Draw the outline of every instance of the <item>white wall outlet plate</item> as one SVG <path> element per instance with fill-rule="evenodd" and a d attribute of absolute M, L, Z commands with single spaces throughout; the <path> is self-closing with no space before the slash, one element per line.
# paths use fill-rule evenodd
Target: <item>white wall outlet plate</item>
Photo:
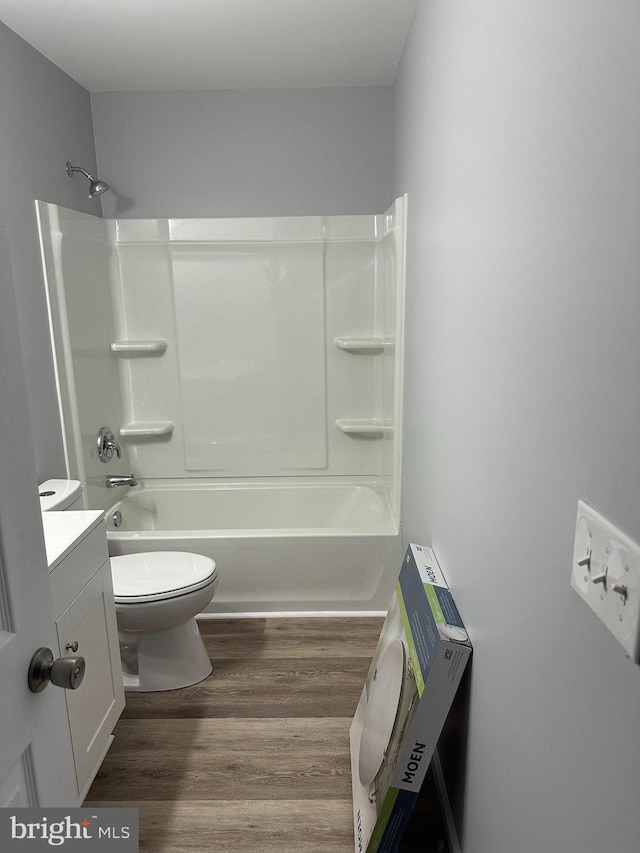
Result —
<path fill-rule="evenodd" d="M 637 544 L 584 502 L 579 500 L 578 507 L 571 584 L 576 591 L 619 641 L 627 653 L 636 663 L 640 663 L 640 548 Z"/>

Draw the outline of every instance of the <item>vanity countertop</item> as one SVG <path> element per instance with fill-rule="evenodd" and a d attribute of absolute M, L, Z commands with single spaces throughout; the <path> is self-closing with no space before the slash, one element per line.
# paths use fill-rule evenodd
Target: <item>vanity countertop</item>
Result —
<path fill-rule="evenodd" d="M 104 510 L 84 510 L 82 511 L 55 511 L 43 513 L 42 517 L 47 558 L 49 573 L 53 570 L 73 549 L 83 538 L 101 522 L 104 516 Z"/>

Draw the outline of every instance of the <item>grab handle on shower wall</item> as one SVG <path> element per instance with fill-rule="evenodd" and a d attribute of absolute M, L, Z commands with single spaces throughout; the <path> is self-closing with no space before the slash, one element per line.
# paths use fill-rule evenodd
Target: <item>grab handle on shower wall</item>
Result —
<path fill-rule="evenodd" d="M 101 462 L 108 463 L 112 458 L 115 452 L 119 460 L 121 457 L 121 449 L 114 436 L 112 430 L 108 427 L 102 427 L 99 432 L 97 440 L 98 456 Z"/>

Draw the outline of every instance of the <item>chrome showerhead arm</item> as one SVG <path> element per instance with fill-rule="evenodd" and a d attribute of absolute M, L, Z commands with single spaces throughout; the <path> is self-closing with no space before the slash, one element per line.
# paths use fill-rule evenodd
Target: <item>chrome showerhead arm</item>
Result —
<path fill-rule="evenodd" d="M 90 181 L 94 180 L 93 176 L 81 167 L 74 166 L 67 160 L 66 167 L 66 171 L 71 178 L 73 172 L 79 171 L 86 176 Z"/>
<path fill-rule="evenodd" d="M 92 198 L 105 192 L 109 189 L 109 185 L 105 182 L 101 181 L 82 168 L 80 167 L 74 166 L 67 160 L 66 167 L 67 174 L 71 177 L 73 172 L 81 172 L 90 181 L 89 198 Z"/>

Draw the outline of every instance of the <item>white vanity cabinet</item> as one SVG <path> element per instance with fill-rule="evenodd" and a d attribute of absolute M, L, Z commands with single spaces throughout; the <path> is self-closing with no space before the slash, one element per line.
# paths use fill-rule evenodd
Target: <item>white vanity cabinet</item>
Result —
<path fill-rule="evenodd" d="M 112 731 L 125 705 L 111 573 L 108 555 L 105 524 L 102 513 L 97 511 L 43 513 L 51 587 L 55 613 L 60 656 L 81 655 L 86 661 L 85 677 L 78 689 L 65 691 L 77 781 L 79 804 L 83 800 L 113 739 Z"/>

